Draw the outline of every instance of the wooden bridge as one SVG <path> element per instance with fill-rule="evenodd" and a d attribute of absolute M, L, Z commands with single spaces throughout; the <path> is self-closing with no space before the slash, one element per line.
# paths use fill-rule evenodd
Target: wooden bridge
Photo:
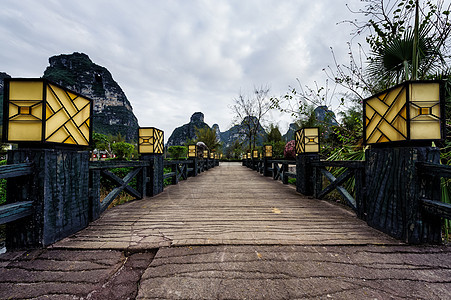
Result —
<path fill-rule="evenodd" d="M 166 188 L 158 195 L 127 203 L 108 210 L 86 228 L 44 249 L 9 252 L 0 256 L 0 299 L 245 299 L 289 299 L 296 298 L 369 299 L 398 298 L 441 299 L 450 298 L 451 271 L 450 248 L 442 246 L 427 247 L 408 246 L 369 226 L 351 210 L 343 206 L 299 194 L 293 186 L 283 184 L 236 163 L 222 163 L 220 166 Z"/>
<path fill-rule="evenodd" d="M 255 172 L 236 163 L 224 163 L 218 168 L 211 169 L 207 173 L 168 187 L 159 195 L 119 206 L 104 213 L 100 219 L 90 224 L 88 228 L 55 244 L 55 248 L 98 249 L 112 249 L 131 250 L 157 248 L 163 246 L 226 245 L 344 245 L 399 244 L 399 242 L 370 227 L 351 211 L 328 202 L 306 197 L 297 193 L 294 186 L 283 185 L 279 182 L 266 178 Z"/>

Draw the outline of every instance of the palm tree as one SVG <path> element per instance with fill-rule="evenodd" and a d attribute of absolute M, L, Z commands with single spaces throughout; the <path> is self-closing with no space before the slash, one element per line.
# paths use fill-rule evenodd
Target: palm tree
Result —
<path fill-rule="evenodd" d="M 445 40 L 442 36 L 435 36 L 432 23 L 423 22 L 420 26 L 419 17 L 419 4 L 417 0 L 415 4 L 415 23 L 413 27 L 405 31 L 403 35 L 394 33 L 391 38 L 385 41 L 379 51 L 372 53 L 369 66 L 367 70 L 369 77 L 376 83 L 374 88 L 377 90 L 382 90 L 406 80 L 426 79 L 439 74 L 447 73 L 448 69 L 445 58 L 442 52 L 443 44 Z"/>
<path fill-rule="evenodd" d="M 374 53 L 370 59 L 370 63 L 367 70 L 370 77 L 379 85 L 378 89 L 384 89 L 388 87 L 399 83 L 405 80 L 416 79 L 424 79 L 431 75 L 437 74 L 445 63 L 445 59 L 435 45 L 434 39 L 428 36 L 428 28 L 422 27 L 418 33 L 418 38 L 417 47 L 415 47 L 415 36 L 413 30 L 409 30 L 402 36 L 395 37 L 386 43 L 379 53 Z M 414 69 L 414 48 L 417 48 L 418 66 L 416 73 Z"/>

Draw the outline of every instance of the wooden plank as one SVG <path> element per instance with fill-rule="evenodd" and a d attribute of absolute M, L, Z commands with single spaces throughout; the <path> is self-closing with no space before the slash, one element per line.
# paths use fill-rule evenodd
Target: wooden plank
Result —
<path fill-rule="evenodd" d="M 416 166 L 421 174 L 424 174 L 438 176 L 442 177 L 451 178 L 451 166 L 424 162 L 418 162 L 417 161 Z"/>
<path fill-rule="evenodd" d="M 364 168 L 365 164 L 365 161 L 318 161 L 316 162 L 312 162 L 312 165 L 316 167 L 339 167 L 352 168 L 350 169 L 357 168 Z"/>
<path fill-rule="evenodd" d="M 170 178 L 176 175 L 176 173 L 174 172 L 167 172 L 169 173 L 165 173 L 163 177 L 164 177 L 164 179 Z"/>
<path fill-rule="evenodd" d="M 267 161 L 270 163 L 286 164 L 289 165 L 296 165 L 296 161 L 294 160 L 276 160 L 272 159 Z"/>
<path fill-rule="evenodd" d="M 33 170 L 33 163 L 17 163 L 19 164 L 15 164 L 0 166 L 0 178 L 9 178 L 23 176 L 32 174 Z"/>
<path fill-rule="evenodd" d="M 30 215 L 33 213 L 33 202 L 31 201 L 20 201 L 22 202 L 18 202 L 7 204 L 1 205 L 0 208 L 0 224 L 3 224 L 17 220 Z"/>
<path fill-rule="evenodd" d="M 326 195 L 328 194 L 341 185 L 350 178 L 351 178 L 353 174 L 352 170 L 348 169 L 337 178 L 333 179 L 331 178 L 335 178 L 331 173 L 326 170 L 322 169 L 323 174 L 330 180 L 330 184 L 327 186 L 319 193 L 318 198 L 321 199 Z"/>
<path fill-rule="evenodd" d="M 422 207 L 426 212 L 435 215 L 439 216 L 444 218 L 451 219 L 451 204 L 446 203 L 422 198 L 423 199 L 420 199 Z"/>
<path fill-rule="evenodd" d="M 151 164 L 147 161 L 118 161 L 113 160 L 109 161 L 105 161 L 89 162 L 89 168 L 90 170 L 103 169 L 120 168 L 139 167 L 145 167 L 150 165 Z"/>

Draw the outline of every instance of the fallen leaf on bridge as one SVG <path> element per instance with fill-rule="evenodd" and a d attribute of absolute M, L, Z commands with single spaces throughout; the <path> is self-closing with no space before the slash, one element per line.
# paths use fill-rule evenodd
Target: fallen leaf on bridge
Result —
<path fill-rule="evenodd" d="M 273 208 L 272 211 L 273 213 L 280 214 L 281 212 L 282 211 L 277 208 Z"/>

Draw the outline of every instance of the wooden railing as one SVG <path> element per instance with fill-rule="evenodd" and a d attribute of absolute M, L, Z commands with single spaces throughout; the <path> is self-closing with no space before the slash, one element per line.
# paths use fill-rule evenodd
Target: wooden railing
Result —
<path fill-rule="evenodd" d="M 296 173 L 289 172 L 289 166 L 296 166 L 296 160 L 268 159 L 243 159 L 243 165 L 255 170 L 261 174 L 270 174 L 274 180 L 280 180 L 283 184 L 288 184 L 288 178 L 296 178 Z"/>
<path fill-rule="evenodd" d="M 322 199 L 334 190 L 340 194 L 346 202 L 346 204 L 352 208 L 360 218 L 364 216 L 364 208 L 365 204 L 364 199 L 364 161 L 319 161 L 312 163 L 313 168 L 314 197 L 318 199 Z M 352 178 L 355 180 L 354 191 L 349 191 L 342 185 Z M 336 178 L 330 171 L 331 168 L 339 168 L 340 175 Z M 323 186 L 323 178 L 326 178 L 330 182 L 324 188 Z"/>
<path fill-rule="evenodd" d="M 145 195 L 147 176 L 147 167 L 149 167 L 149 162 L 141 161 L 101 161 L 97 162 L 89 162 L 90 180 L 90 202 L 91 212 L 90 219 L 93 220 L 97 219 L 119 195 L 123 191 L 127 193 L 136 199 L 142 199 Z M 112 189 L 106 197 L 101 201 L 100 191 L 101 189 L 101 177 L 107 179 L 115 185 L 116 187 Z M 132 168 L 124 178 L 121 178 L 109 170 L 114 169 L 115 168 Z M 136 189 L 129 185 L 134 178 L 137 178 L 136 183 Z"/>
<path fill-rule="evenodd" d="M 168 173 L 164 173 L 164 179 L 171 179 L 171 184 L 176 184 L 181 180 L 179 179 L 186 180 L 190 174 L 188 166 L 194 163 L 193 162 L 192 160 L 174 160 L 172 161 L 165 161 L 164 163 L 164 167 L 167 168 L 169 167 L 172 170 Z M 192 169 L 191 167 L 191 171 L 192 173 Z"/>
<path fill-rule="evenodd" d="M 288 184 L 288 179 L 291 178 L 296 178 L 296 173 L 289 172 L 289 166 L 292 165 L 296 166 L 296 161 L 292 160 L 269 160 L 269 164 L 273 165 L 272 166 L 271 171 L 272 169 L 273 179 L 276 180 L 281 180 L 283 184 Z"/>
<path fill-rule="evenodd" d="M 30 215 L 33 213 L 33 201 L 18 201 L 20 202 L 9 203 L 0 205 L 0 224 L 2 224 L 14 221 Z M 24 176 L 28 176 L 33 174 L 33 163 L 21 163 L 19 164 L 0 166 L 0 179 L 4 179 Z"/>
<path fill-rule="evenodd" d="M 428 213 L 436 216 L 451 219 L 451 204 L 440 201 L 440 195 L 433 195 L 427 192 L 428 191 L 423 191 L 423 195 L 419 200 L 423 210 Z M 416 165 L 419 174 L 422 177 L 430 176 L 440 178 L 451 178 L 451 166 L 422 162 L 417 162 Z"/>

